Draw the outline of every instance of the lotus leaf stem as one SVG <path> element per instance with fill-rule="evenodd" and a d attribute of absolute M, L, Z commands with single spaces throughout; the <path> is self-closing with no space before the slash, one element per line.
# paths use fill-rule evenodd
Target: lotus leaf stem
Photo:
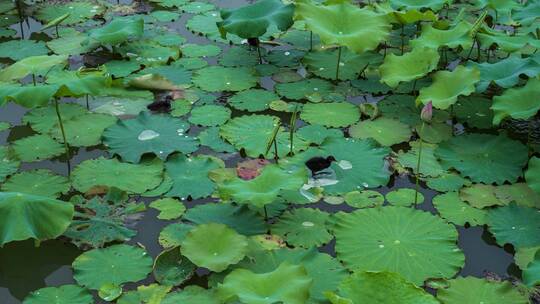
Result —
<path fill-rule="evenodd" d="M 419 185 L 419 180 L 420 168 L 422 152 L 422 145 L 423 141 L 420 135 L 421 134 L 423 133 L 425 122 L 422 122 L 421 129 L 419 133 L 419 148 L 417 164 L 416 168 L 415 181 L 415 194 L 414 205 L 416 206 L 418 201 Z"/>
<path fill-rule="evenodd" d="M 60 111 L 59 106 L 58 98 L 54 98 L 55 108 L 55 109 L 57 116 L 62 137 L 64 143 L 66 156 L 67 160 L 68 174 L 68 178 L 70 175 L 71 169 L 70 160 L 70 156 L 69 145 L 67 141 L 64 127 L 63 122 Z"/>
<path fill-rule="evenodd" d="M 336 75 L 335 80 L 338 81 L 339 79 L 339 73 L 341 57 L 342 48 L 341 45 L 338 49 L 338 53 L 336 69 Z"/>

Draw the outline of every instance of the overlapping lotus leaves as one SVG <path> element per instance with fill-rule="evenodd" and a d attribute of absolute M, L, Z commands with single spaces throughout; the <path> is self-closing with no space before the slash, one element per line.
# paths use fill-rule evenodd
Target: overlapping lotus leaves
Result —
<path fill-rule="evenodd" d="M 176 151 L 184 153 L 192 153 L 198 149 L 198 143 L 196 139 L 187 135 L 190 125 L 183 120 L 162 115 L 152 115 L 147 112 L 141 112 L 136 118 L 125 120 L 120 120 L 114 125 L 106 129 L 103 135 L 103 141 L 108 147 L 110 152 L 121 156 L 124 161 L 138 163 L 145 153 L 152 153 L 163 160 L 167 159 L 170 154 Z"/>
<path fill-rule="evenodd" d="M 540 246 L 535 246 L 537 247 L 523 248 L 517 248 L 514 257 L 515 264 L 522 270 L 526 269 L 529 264 L 535 259 L 535 256 L 538 250 L 540 250 Z"/>
<path fill-rule="evenodd" d="M 327 230 L 327 221 L 330 215 L 317 209 L 303 208 L 299 208 L 292 211 L 288 211 L 281 215 L 279 221 L 272 226 L 271 229 L 272 233 L 281 236 L 289 245 L 298 246 L 306 248 L 315 247 L 325 244 L 333 238 Z"/>
<path fill-rule="evenodd" d="M 527 207 L 518 206 L 517 204 L 512 203 L 509 205 L 489 210 L 487 218 L 487 223 L 491 232 L 492 232 L 495 237 L 498 244 L 502 246 L 508 243 L 513 245 L 517 248 L 524 248 L 538 246 L 540 245 L 540 214 L 536 209 Z"/>
<path fill-rule="evenodd" d="M 525 304 L 529 303 L 528 297 L 525 295 L 520 293 L 510 282 L 506 281 L 500 282 L 472 277 L 459 277 L 448 281 L 450 287 L 437 290 L 437 298 L 445 304 L 474 303 L 494 304 L 498 303 L 519 304 Z"/>
<path fill-rule="evenodd" d="M 206 129 L 198 134 L 198 138 L 202 146 L 206 146 L 216 152 L 223 152 L 230 153 L 235 151 L 235 148 L 231 145 L 225 142 L 219 135 L 219 127 L 212 127 Z"/>
<path fill-rule="evenodd" d="M 223 166 L 221 163 L 210 157 L 204 156 L 186 157 L 185 155 L 175 154 L 165 164 L 166 171 L 172 179 L 172 186 L 165 194 L 166 196 L 173 197 L 179 197 L 183 199 L 189 197 L 196 199 L 209 196 L 215 190 L 215 185 L 208 176 L 208 173 L 213 170 Z"/>
<path fill-rule="evenodd" d="M 0 71 L 0 81 L 9 82 L 9 81 L 22 79 L 28 75 L 32 74 L 37 76 L 47 72 L 51 68 L 55 66 L 63 66 L 67 64 L 68 55 L 44 55 L 38 56 L 27 57 L 14 63 L 11 65 L 1 70 Z"/>
<path fill-rule="evenodd" d="M 482 208 L 499 205 L 505 204 L 497 198 L 495 194 L 495 187 L 491 185 L 478 184 L 474 184 L 469 187 L 462 188 L 460 191 L 460 198 L 468 203 L 472 206 L 476 208 Z"/>
<path fill-rule="evenodd" d="M 55 69 L 47 74 L 47 83 L 52 84 L 56 84 L 60 86 L 59 90 L 57 91 L 56 96 L 61 97 L 61 96 L 78 97 L 88 95 L 96 96 L 101 94 L 104 88 L 111 86 L 111 77 L 103 71 L 87 71 L 83 70 L 77 71 L 68 71 Z"/>
<path fill-rule="evenodd" d="M 307 98 L 308 99 L 316 99 L 320 100 L 324 96 L 332 92 L 334 88 L 330 82 L 321 79 L 315 78 L 310 78 L 294 82 L 286 83 L 278 83 L 275 87 L 276 93 L 289 99 L 298 100 Z"/>
<path fill-rule="evenodd" d="M 424 180 L 428 186 L 430 188 L 437 191 L 441 192 L 456 191 L 464 186 L 468 186 L 472 183 L 469 180 L 462 177 L 456 173 L 452 172 L 450 173 L 445 173 L 439 176 L 435 177 L 429 177 Z"/>
<path fill-rule="evenodd" d="M 179 247 L 174 247 L 174 248 L 166 250 L 160 253 L 156 258 L 154 265 L 153 275 L 160 284 L 172 286 L 179 285 L 190 278 L 195 272 L 196 266 L 186 258 L 182 256 Z"/>
<path fill-rule="evenodd" d="M 105 129 L 114 124 L 117 120 L 115 117 L 110 115 L 87 112 L 84 114 L 67 120 L 63 117 L 63 121 L 67 142 L 72 146 L 80 147 L 87 146 L 94 146 L 100 144 L 102 135 Z M 55 118 L 55 127 L 48 132 L 53 138 L 62 143 L 63 141 L 61 130 Z"/>
<path fill-rule="evenodd" d="M 218 204 L 211 204 L 199 205 L 193 208 L 188 209 L 183 218 L 196 224 L 217 223 L 224 224 L 241 234 L 249 236 L 263 234 L 267 232 L 267 228 L 261 216 L 247 207 L 248 206 L 237 206 L 225 203 L 220 203 Z"/>
<path fill-rule="evenodd" d="M 300 168 L 293 170 L 285 170 L 276 165 L 267 165 L 256 178 L 249 180 L 245 180 L 237 178 L 219 185 L 219 193 L 221 198 L 227 200 L 231 200 L 238 203 L 252 204 L 258 207 L 262 207 L 275 201 L 282 190 L 299 190 L 307 181 L 307 172 L 305 168 Z"/>
<path fill-rule="evenodd" d="M 369 65 L 375 65 L 380 59 L 380 55 L 373 52 L 366 52 L 359 54 L 353 52 L 346 49 L 342 51 L 339 64 L 337 62 L 338 50 L 331 50 L 315 52 L 309 52 L 304 56 L 303 61 L 307 65 L 309 70 L 314 74 L 322 78 L 334 80 L 336 76 L 337 63 L 340 65 L 338 79 L 343 80 L 349 80 L 357 78 L 360 73 Z"/>
<path fill-rule="evenodd" d="M 435 153 L 444 167 L 457 169 L 463 177 L 468 177 L 475 182 L 503 184 L 506 181 L 515 182 L 518 177 L 522 175 L 522 169 L 525 165 L 527 161 L 527 150 L 525 146 L 519 142 L 510 139 L 504 135 L 472 134 L 458 136 L 440 144 Z"/>
<path fill-rule="evenodd" d="M 430 8 L 436 11 L 440 10 L 443 6 L 447 4 L 451 4 L 454 0 L 390 0 L 391 6 L 397 9 L 401 8 L 414 9 Z"/>
<path fill-rule="evenodd" d="M 457 102 L 454 106 L 454 113 L 459 122 L 466 123 L 470 127 L 482 129 L 489 129 L 492 125 L 493 115 L 493 111 L 489 108 L 492 106 L 492 102 L 490 99 L 473 95 L 466 97 L 460 97 Z"/>
<path fill-rule="evenodd" d="M 15 192 L 0 192 L 0 246 L 10 242 L 24 240 L 32 238 L 39 241 L 56 238 L 64 232 L 70 223 L 74 212 L 74 207 L 69 203 L 46 197 L 32 195 Z"/>
<path fill-rule="evenodd" d="M 379 68 L 381 76 L 381 81 L 391 87 L 397 87 L 400 82 L 407 82 L 421 78 L 437 68 L 438 63 L 440 56 L 436 49 L 424 47 L 414 47 L 412 51 L 400 56 L 393 54 L 388 54 L 385 58 L 384 63 Z"/>
<path fill-rule="evenodd" d="M 475 85 L 480 79 L 480 72 L 475 68 L 467 68 L 463 66 L 459 66 L 453 71 L 439 71 L 433 75 L 434 82 L 429 86 L 421 89 L 416 102 L 426 104 L 431 101 L 434 107 L 441 109 L 447 109 L 457 101 L 458 96 L 467 96 L 476 91 Z"/>
<path fill-rule="evenodd" d="M 445 169 L 441 165 L 435 155 L 435 151 L 437 147 L 437 145 L 423 142 L 422 145 L 422 156 L 420 170 L 420 174 L 424 176 L 435 177 L 439 176 L 445 173 Z M 419 141 L 415 141 L 413 142 L 409 142 L 411 149 L 405 153 L 401 151 L 398 154 L 398 160 L 401 165 L 412 170 L 412 172 L 417 173 L 417 163 L 419 152 Z"/>
<path fill-rule="evenodd" d="M 59 304 L 91 304 L 95 302 L 91 293 L 85 289 L 79 286 L 72 284 L 67 285 L 62 285 L 58 287 L 47 287 L 39 289 L 29 294 L 23 301 L 24 304 L 48 304 L 52 303 Z"/>
<path fill-rule="evenodd" d="M 356 303 L 367 303 L 410 304 L 435 304 L 439 303 L 434 297 L 396 273 L 383 271 L 384 272 L 362 272 L 356 272 L 343 280 L 340 284 L 336 293 L 329 292 L 326 294 L 331 303 L 335 304 Z"/>
<path fill-rule="evenodd" d="M 443 218 L 457 225 L 463 226 L 467 223 L 472 226 L 481 225 L 486 224 L 487 211 L 473 207 L 461 200 L 457 192 L 449 192 L 447 193 L 438 195 L 433 198 L 433 204 Z"/>
<path fill-rule="evenodd" d="M 158 284 L 153 283 L 148 285 L 143 285 L 137 286 L 137 290 L 128 291 L 122 295 L 122 297 L 117 300 L 116 304 L 124 304 L 147 303 L 161 303 L 161 300 L 164 299 L 167 294 L 173 287 L 167 285 L 163 286 Z"/>
<path fill-rule="evenodd" d="M 256 85 L 257 79 L 250 68 L 240 67 L 229 67 L 211 66 L 198 70 L 192 81 L 195 85 L 204 90 L 212 92 L 225 91 L 240 91 L 248 89 Z"/>
<path fill-rule="evenodd" d="M 175 219 L 178 218 L 185 212 L 186 208 L 183 203 L 175 199 L 169 198 L 165 198 L 153 201 L 149 206 L 160 211 L 160 213 L 156 218 L 167 220 Z"/>
<path fill-rule="evenodd" d="M 305 21 L 307 29 L 311 30 L 320 37 L 321 41 L 325 44 L 337 44 L 341 46 L 345 46 L 355 52 L 360 53 L 374 49 L 389 36 L 391 25 L 385 15 L 378 14 L 365 8 L 362 9 L 346 1 L 331 2 L 324 5 L 315 5 L 313 2 L 301 1 L 296 4 L 295 19 Z"/>
<path fill-rule="evenodd" d="M 525 183 L 515 183 L 510 185 L 504 185 L 498 186 L 494 189 L 495 195 L 499 201 L 506 205 L 514 202 L 521 206 L 540 208 L 540 195 L 532 189 Z"/>
<path fill-rule="evenodd" d="M 63 193 L 67 193 L 70 187 L 68 179 L 63 176 L 55 174 L 51 171 L 46 169 L 36 169 L 36 170 L 20 172 L 9 177 L 1 187 L 1 191 L 12 192 L 18 192 L 28 194 L 53 198 L 57 198 Z"/>
<path fill-rule="evenodd" d="M 9 58 L 16 61 L 23 59 L 27 57 L 36 56 L 47 55 L 48 51 L 47 47 L 44 42 L 40 41 L 26 40 L 11 40 L 6 42 L 0 43 L 0 58 Z M 13 50 L 18 50 L 14 53 Z"/>
<path fill-rule="evenodd" d="M 228 274 L 223 283 L 218 285 L 218 290 L 220 298 L 225 301 L 234 300 L 238 300 L 245 303 L 251 303 L 270 304 L 280 302 L 291 304 L 303 304 L 309 297 L 309 290 L 313 280 L 308 276 L 304 267 L 300 265 L 293 265 L 285 261 L 273 271 L 265 273 L 254 273 L 245 269 L 237 269 Z"/>
<path fill-rule="evenodd" d="M 52 132 L 52 129 L 59 128 L 54 107 L 48 107 L 47 106 L 36 108 L 31 110 L 24 115 L 22 120 L 24 124 L 29 124 L 32 129 L 37 132 L 42 133 L 47 133 Z M 83 107 L 77 104 L 73 103 L 59 103 L 59 109 L 62 115 L 62 120 L 67 121 L 83 115 L 87 113 L 87 110 Z"/>
<path fill-rule="evenodd" d="M 293 4 L 285 4 L 279 0 L 261 0 L 253 4 L 230 10 L 221 10 L 221 18 L 224 20 L 217 23 L 218 26 L 223 33 L 231 33 L 243 38 L 257 38 L 262 36 L 267 32 L 270 27 L 275 27 L 282 31 L 286 31 L 293 23 L 292 19 L 295 8 Z"/>
<path fill-rule="evenodd" d="M 60 55 L 79 55 L 92 50 L 98 47 L 99 43 L 96 41 L 89 41 L 88 36 L 70 28 L 62 28 L 64 29 L 59 29 L 60 37 L 46 42 L 48 48 L 52 50 L 55 54 Z"/>
<path fill-rule="evenodd" d="M 126 17 L 122 18 L 115 18 L 108 24 L 102 27 L 92 30 L 89 34 L 90 38 L 98 41 L 104 45 L 114 46 L 126 41 L 130 39 L 140 38 L 142 36 L 144 29 L 144 23 L 142 18 L 137 18 Z"/>
<path fill-rule="evenodd" d="M 40 6 L 37 12 L 36 17 L 40 20 L 47 22 L 51 21 L 66 14 L 70 15 L 61 23 L 65 25 L 70 25 L 83 22 L 88 19 L 100 14 L 104 11 L 104 7 L 95 3 L 83 1 L 72 1 L 65 3 L 60 2 L 53 4 L 49 3 L 41 5 Z"/>
<path fill-rule="evenodd" d="M 37 134 L 35 135 L 29 136 L 15 141 L 12 143 L 12 147 L 15 154 L 19 160 L 26 162 L 30 162 L 39 161 L 51 158 L 63 154 L 65 151 L 64 146 L 56 141 L 48 135 Z"/>
<path fill-rule="evenodd" d="M 540 78 L 530 78 L 525 86 L 506 90 L 501 96 L 494 96 L 491 108 L 494 112 L 493 123 L 498 125 L 504 118 L 511 117 L 517 119 L 528 119 L 536 114 L 540 108 L 540 104 L 536 101 L 540 96 Z"/>
<path fill-rule="evenodd" d="M 540 284 L 540 251 L 539 249 L 536 253 L 532 262 L 528 264 L 527 268 L 523 271 L 523 279 L 524 283 L 530 287 L 533 287 Z"/>
<path fill-rule="evenodd" d="M 172 84 L 176 88 L 185 88 L 191 86 L 191 72 L 183 68 L 178 63 L 173 65 L 163 66 L 155 66 L 147 68 L 128 78 L 130 86 L 145 89 L 159 89 L 159 85 L 167 86 Z M 156 79 L 156 83 L 152 85 L 147 79 Z M 162 83 L 159 83 L 162 76 L 163 78 Z"/>
<path fill-rule="evenodd" d="M 111 284 L 120 285 L 129 282 L 135 282 L 143 279 L 149 274 L 152 269 L 152 258 L 141 248 L 123 244 L 120 244 L 101 249 L 95 249 L 85 252 L 76 258 L 72 265 L 74 272 L 74 278 L 80 285 L 85 286 L 91 289 L 99 289 L 105 284 Z"/>
<path fill-rule="evenodd" d="M 268 109 L 271 101 L 279 100 L 279 98 L 274 92 L 261 89 L 252 89 L 243 91 L 236 94 L 227 100 L 228 104 L 235 108 L 239 110 L 245 110 L 251 112 L 262 111 Z"/>
<path fill-rule="evenodd" d="M 400 121 L 383 117 L 381 117 L 374 120 L 365 120 L 353 125 L 349 129 L 349 133 L 351 137 L 363 139 L 372 138 L 383 146 L 391 146 L 406 141 L 411 137 L 412 133 L 408 126 Z"/>
<path fill-rule="evenodd" d="M 205 289 L 199 286 L 195 285 L 191 285 L 185 287 L 181 290 L 170 293 L 164 298 L 161 304 L 169 304 L 182 303 L 186 302 L 194 304 L 219 304 L 221 303 L 215 292 L 215 290 L 211 289 Z"/>
<path fill-rule="evenodd" d="M 113 187 L 132 193 L 142 193 L 148 190 L 155 188 L 162 182 L 163 176 L 163 164 L 157 159 L 152 161 L 136 164 L 123 163 L 115 159 L 106 159 L 104 157 L 84 161 L 75 168 L 72 173 L 72 184 L 75 189 L 83 193 L 88 191 L 95 187 L 102 186 L 110 188 Z"/>
<path fill-rule="evenodd" d="M 445 46 L 451 48 L 456 48 L 460 46 L 464 49 L 469 49 L 473 43 L 473 38 L 469 34 L 472 28 L 472 25 L 465 21 L 461 21 L 453 27 L 449 29 L 443 30 L 435 28 L 430 24 L 423 25 L 421 34 L 419 38 L 411 40 L 410 44 L 413 48 L 420 47 L 427 47 L 435 49 Z"/>
<path fill-rule="evenodd" d="M 464 255 L 456 245 L 458 233 L 455 228 L 441 219 L 426 212 L 402 207 L 384 207 L 363 209 L 350 213 L 341 213 L 337 215 L 333 231 L 336 237 L 336 251 L 339 259 L 343 261 L 349 269 L 357 271 L 389 271 L 398 273 L 408 280 L 417 285 L 422 285 L 427 278 L 449 278 L 455 275 L 464 264 Z"/>
<path fill-rule="evenodd" d="M 536 157 L 532 157 L 529 161 L 528 166 L 528 168 L 525 173 L 525 178 L 527 182 L 527 185 L 537 193 L 540 194 L 540 158 Z"/>
<path fill-rule="evenodd" d="M 198 225 L 190 231 L 182 243 L 182 254 L 192 261 L 196 265 L 200 267 L 204 267 L 216 272 L 220 272 L 228 268 L 230 264 L 235 264 L 242 260 L 247 252 L 248 248 L 248 242 L 246 237 L 240 234 L 223 224 L 213 223 Z"/>
<path fill-rule="evenodd" d="M 6 177 L 16 172 L 17 172 L 20 162 L 13 157 L 12 157 L 10 152 L 9 151 L 7 146 L 0 146 L 0 182 L 4 181 Z"/>
<path fill-rule="evenodd" d="M 383 195 L 376 191 L 370 190 L 365 190 L 361 191 L 352 191 L 346 194 L 344 198 L 345 199 L 345 203 L 352 207 L 357 208 L 363 208 L 383 205 L 385 199 Z"/>
<path fill-rule="evenodd" d="M 355 105 L 345 102 L 341 102 L 337 103 L 309 103 L 304 106 L 300 114 L 301 119 L 309 123 L 323 125 L 329 127 L 345 127 L 357 122 L 360 118 L 359 108 Z"/>
<path fill-rule="evenodd" d="M 389 204 L 396 206 L 408 207 L 415 204 L 415 196 L 417 200 L 416 203 L 421 205 L 424 201 L 424 197 L 422 193 L 416 194 L 415 189 L 409 188 L 398 188 L 387 193 L 385 197 Z"/>
<path fill-rule="evenodd" d="M 525 75 L 529 77 L 536 77 L 540 72 L 540 62 L 531 58 L 522 58 L 518 55 L 513 55 L 505 59 L 494 63 L 471 63 L 470 66 L 475 66 L 480 72 L 480 81 L 477 85 L 477 92 L 484 92 L 492 82 L 503 88 L 509 88 L 518 84 L 520 76 Z"/>

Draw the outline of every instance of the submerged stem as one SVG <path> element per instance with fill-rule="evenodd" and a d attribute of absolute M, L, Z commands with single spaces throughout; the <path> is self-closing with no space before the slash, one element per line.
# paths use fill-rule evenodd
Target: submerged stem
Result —
<path fill-rule="evenodd" d="M 277 141 L 278 140 L 274 139 L 274 159 L 276 163 L 277 165 L 278 163 L 278 158 L 279 160 L 278 152 Z"/>
<path fill-rule="evenodd" d="M 69 145 L 67 141 L 64 126 L 59 107 L 58 98 L 54 98 L 55 108 L 59 124 L 62 137 L 64 143 L 68 169 L 68 177 L 70 174 L 71 169 L 70 160 L 70 156 Z"/>
<path fill-rule="evenodd" d="M 338 81 L 339 79 L 339 71 L 340 65 L 341 61 L 340 63 L 341 57 L 342 48 L 341 45 L 338 49 L 338 53 L 336 69 L 336 75 L 335 80 Z"/>
<path fill-rule="evenodd" d="M 313 33 L 314 32 L 310 31 L 310 51 L 314 50 L 313 49 Z"/>
<path fill-rule="evenodd" d="M 36 77 L 34 73 L 32 73 L 32 77 L 33 85 L 36 86 Z"/>
<path fill-rule="evenodd" d="M 294 135 L 296 124 L 296 120 L 297 116 L 298 106 L 295 106 L 294 112 L 293 113 L 291 117 L 290 124 L 290 147 L 289 156 L 290 156 L 294 155 L 293 148 L 293 143 Z"/>
<path fill-rule="evenodd" d="M 263 64 L 261 53 L 260 47 L 261 46 L 257 45 L 258 59 L 259 57 L 259 64 Z"/>
<path fill-rule="evenodd" d="M 23 18 L 23 13 L 21 5 L 20 0 L 17 0 L 15 1 L 18 15 L 19 19 L 19 22 L 21 34 L 21 40 L 24 40 L 24 35 Z"/>
<path fill-rule="evenodd" d="M 422 145 L 423 141 L 419 134 L 419 136 L 419 148 L 417 164 L 416 168 L 415 181 L 415 194 L 414 205 L 416 206 L 418 201 L 419 185 L 419 180 L 420 168 L 422 152 Z M 420 134 L 422 134 L 424 129 L 425 124 L 423 121 L 422 124 L 421 129 L 419 133 Z"/>
<path fill-rule="evenodd" d="M 86 96 L 86 107 L 88 111 L 89 109 L 89 95 L 88 94 L 84 95 Z"/>

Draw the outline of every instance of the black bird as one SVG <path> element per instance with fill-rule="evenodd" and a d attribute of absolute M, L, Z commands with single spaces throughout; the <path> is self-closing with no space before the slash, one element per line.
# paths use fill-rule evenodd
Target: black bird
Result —
<path fill-rule="evenodd" d="M 306 161 L 305 164 L 311 171 L 312 172 L 312 176 L 317 176 L 318 172 L 330 167 L 331 163 L 337 160 L 333 156 L 329 156 L 325 158 L 323 157 L 314 157 Z"/>
<path fill-rule="evenodd" d="M 147 108 L 153 112 L 162 113 L 169 113 L 171 110 L 171 103 L 173 99 L 172 96 L 168 95 L 165 98 L 156 100 L 147 106 Z"/>

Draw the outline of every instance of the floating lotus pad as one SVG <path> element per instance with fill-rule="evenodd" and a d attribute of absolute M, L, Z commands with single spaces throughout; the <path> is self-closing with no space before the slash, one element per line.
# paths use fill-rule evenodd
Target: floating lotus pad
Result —
<path fill-rule="evenodd" d="M 204 126 L 218 126 L 224 124 L 230 118 L 231 114 L 231 110 L 225 107 L 217 105 L 204 105 L 202 106 L 193 108 L 189 119 L 190 123 L 199 125 Z"/>
<path fill-rule="evenodd" d="M 193 83 L 202 89 L 210 92 L 227 91 L 240 91 L 248 89 L 256 85 L 257 79 L 254 75 L 251 69 L 243 67 L 228 67 L 212 66 L 198 70 L 196 74 L 193 78 Z"/>
<path fill-rule="evenodd" d="M 12 145 L 14 152 L 18 159 L 25 162 L 30 162 L 39 161 L 51 158 L 65 153 L 65 147 L 61 144 L 48 135 L 36 134 L 37 135 L 28 136 L 13 142 Z"/>
<path fill-rule="evenodd" d="M 149 206 L 160 211 L 160 213 L 156 218 L 167 220 L 176 219 L 180 217 L 185 212 L 186 208 L 181 201 L 176 200 L 171 198 L 165 198 L 153 201 Z"/>
<path fill-rule="evenodd" d="M 280 236 L 289 244 L 294 246 L 298 246 L 306 248 L 321 246 L 329 241 L 334 237 L 327 232 L 326 223 L 329 217 L 328 213 L 317 210 L 319 209 L 301 208 L 293 211 L 288 211 L 281 215 L 279 221 L 272 226 L 271 231 Z"/>
<path fill-rule="evenodd" d="M 354 138 L 366 139 L 367 138 L 373 138 L 379 143 L 384 146 L 390 146 L 407 141 L 411 137 L 412 133 L 407 125 L 397 120 L 382 117 L 374 120 L 365 120 L 353 125 L 349 129 L 349 134 Z"/>
<path fill-rule="evenodd" d="M 70 284 L 68 285 L 62 285 L 58 287 L 47 287 L 39 289 L 31 293 L 24 299 L 23 303 L 28 304 L 47 304 L 51 303 L 60 304 L 90 304 L 95 303 L 92 294 L 87 290 L 79 286 Z"/>
<path fill-rule="evenodd" d="M 440 213 L 441 217 L 457 225 L 463 226 L 467 223 L 472 226 L 482 225 L 486 224 L 487 211 L 479 209 L 473 207 L 461 200 L 457 192 L 449 192 L 447 193 L 438 195 L 433 198 L 433 203 L 435 207 Z"/>
<path fill-rule="evenodd" d="M 437 298 L 445 304 L 472 303 L 477 303 L 494 304 L 498 303 L 519 304 L 525 304 L 529 303 L 528 297 L 520 292 L 508 281 L 497 282 L 473 277 L 459 277 L 448 281 L 450 287 L 437 290 Z"/>
<path fill-rule="evenodd" d="M 415 197 L 416 193 L 415 189 L 407 188 L 399 188 L 394 190 L 387 193 L 386 196 L 386 200 L 392 205 L 406 207 L 413 205 L 415 202 Z M 424 201 L 424 196 L 419 192 L 417 196 L 417 204 L 422 204 Z"/>
<path fill-rule="evenodd" d="M 271 101 L 279 100 L 279 97 L 274 93 L 270 91 L 259 89 L 251 89 L 244 91 L 240 92 L 233 96 L 229 98 L 227 102 L 233 107 L 239 110 L 244 110 L 252 112 L 261 111 L 268 109 Z"/>
<path fill-rule="evenodd" d="M 532 157 L 529 161 L 527 170 L 525 173 L 525 178 L 529 187 L 535 191 L 536 193 L 540 194 L 540 158 L 536 157 Z"/>
<path fill-rule="evenodd" d="M 508 243 L 513 245 L 517 248 L 524 248 L 538 246 L 540 245 L 540 214 L 537 209 L 526 207 L 522 207 L 513 203 L 509 205 L 492 209 L 488 212 L 487 221 L 488 227 L 495 237 L 498 244 L 502 246 Z"/>
<path fill-rule="evenodd" d="M 204 156 L 187 157 L 180 154 L 174 154 L 165 164 L 166 171 L 172 179 L 172 186 L 165 195 L 171 197 L 179 197 L 183 199 L 190 197 L 194 199 L 202 198 L 208 196 L 214 191 L 215 187 L 214 183 L 208 178 L 208 173 L 212 170 L 222 167 L 222 164 L 210 157 Z"/>
<path fill-rule="evenodd" d="M 162 252 L 156 257 L 153 273 L 155 278 L 160 284 L 174 286 L 181 284 L 193 276 L 197 267 L 186 258 L 182 256 L 179 247 L 174 247 L 176 248 L 169 249 Z"/>
<path fill-rule="evenodd" d="M 397 87 L 400 82 L 407 82 L 421 78 L 438 67 L 437 66 L 440 57 L 436 49 L 417 47 L 410 52 L 400 56 L 389 54 L 385 59 L 383 64 L 379 68 L 381 76 L 381 81 L 394 88 Z"/>
<path fill-rule="evenodd" d="M 57 198 L 63 193 L 68 193 L 70 186 L 68 179 L 63 176 L 55 174 L 51 171 L 46 169 L 38 169 L 36 170 L 20 172 L 9 177 L 1 187 L 1 191 L 12 192 L 17 192 L 53 198 Z"/>
<path fill-rule="evenodd" d="M 535 78 L 531 78 L 524 87 L 509 89 L 504 92 L 501 96 L 493 96 L 493 104 L 491 108 L 494 112 L 493 123 L 498 124 L 504 119 L 508 117 L 516 119 L 528 119 L 535 115 L 540 109 L 540 105 L 532 101 L 539 99 L 540 95 L 539 91 L 540 85 L 540 79 Z"/>
<path fill-rule="evenodd" d="M 344 102 L 342 103 L 320 103 L 316 104 L 310 103 L 304 106 L 300 115 L 301 119 L 309 123 L 314 124 L 324 125 L 328 127 L 346 127 L 358 121 L 360 117 L 360 113 L 358 107 L 349 103 Z"/>

